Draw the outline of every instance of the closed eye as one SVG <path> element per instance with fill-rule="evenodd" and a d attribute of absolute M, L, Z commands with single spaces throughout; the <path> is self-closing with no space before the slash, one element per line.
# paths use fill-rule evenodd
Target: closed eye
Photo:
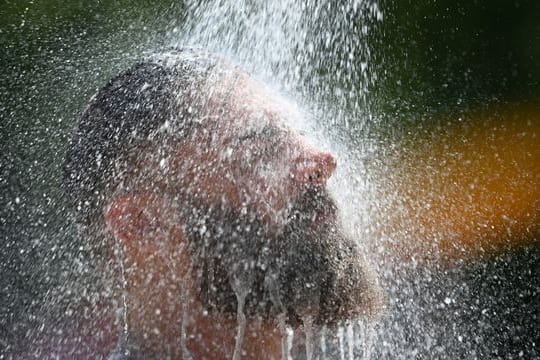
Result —
<path fill-rule="evenodd" d="M 241 143 L 247 140 L 257 138 L 268 140 L 270 140 L 276 138 L 278 134 L 277 135 L 277 130 L 272 127 L 268 126 L 263 127 L 265 128 L 253 130 L 243 135 L 238 138 L 238 142 Z"/>

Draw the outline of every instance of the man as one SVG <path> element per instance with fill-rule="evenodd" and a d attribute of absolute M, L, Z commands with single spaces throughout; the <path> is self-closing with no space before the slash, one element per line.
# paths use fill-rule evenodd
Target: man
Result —
<path fill-rule="evenodd" d="M 342 320 L 373 313 L 380 296 L 373 279 L 362 261 L 362 253 L 357 243 L 344 235 L 338 222 L 336 206 L 325 187 L 336 166 L 333 154 L 316 147 L 290 126 L 302 118 L 301 111 L 237 67 L 220 58 L 195 50 L 177 50 L 153 56 L 112 80 L 96 94 L 82 115 L 69 148 L 65 168 L 66 190 L 73 204 L 81 236 L 101 283 L 87 302 L 86 313 L 74 321 L 73 330 L 59 346 L 49 346 L 49 353 L 82 358 L 90 355 L 114 358 L 253 358 L 279 358 L 287 352 L 286 327 L 331 326 Z M 112 278 L 121 280 L 115 285 L 110 282 Z"/>

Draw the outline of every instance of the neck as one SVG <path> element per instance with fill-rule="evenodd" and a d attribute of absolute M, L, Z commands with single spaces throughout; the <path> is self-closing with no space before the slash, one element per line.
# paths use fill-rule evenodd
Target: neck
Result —
<path fill-rule="evenodd" d="M 144 267 L 154 269 L 150 271 L 143 269 L 142 262 L 133 262 L 126 267 L 127 290 L 126 298 L 127 306 L 127 341 L 137 354 L 131 354 L 136 357 L 163 355 L 164 358 L 205 358 L 232 358 L 235 349 L 238 326 L 237 320 L 206 311 L 197 297 L 197 293 L 188 275 L 182 279 L 174 275 L 169 266 L 154 262 L 149 266 L 149 259 L 145 259 Z M 259 319 L 247 319 L 241 350 L 243 360 L 274 357 L 279 359 L 281 352 L 281 335 L 277 324 Z"/>

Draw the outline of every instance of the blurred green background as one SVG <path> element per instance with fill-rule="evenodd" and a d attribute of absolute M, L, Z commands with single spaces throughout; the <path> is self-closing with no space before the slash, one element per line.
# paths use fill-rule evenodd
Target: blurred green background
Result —
<path fill-rule="evenodd" d="M 539 100 L 540 90 L 540 64 L 537 60 L 540 53 L 540 3 L 536 1 L 419 1 L 406 0 L 402 1 L 384 1 L 383 6 L 385 17 L 375 43 L 374 53 L 381 77 L 380 91 L 385 94 L 382 101 L 385 107 L 396 101 L 396 110 L 402 107 L 401 101 L 405 100 L 413 106 L 424 106 L 436 109 L 442 107 L 459 107 L 467 105 L 482 105 L 488 102 Z"/>
<path fill-rule="evenodd" d="M 0 270 L 2 274 L 0 304 L 0 346 L 8 346 L 24 334 L 25 324 L 50 287 L 69 276 L 69 266 L 56 266 L 57 274 L 48 268 L 53 264 L 68 264 L 70 251 L 75 245 L 65 241 L 66 225 L 59 184 L 63 156 L 71 129 L 79 112 L 92 94 L 107 80 L 145 52 L 169 45 L 172 33 L 184 23 L 185 5 L 178 1 L 121 0 L 113 1 L 17 1 L 1 0 L 0 5 L 0 239 Z M 368 85 L 367 106 L 377 119 L 370 125 L 373 132 L 385 142 L 386 136 L 401 139 L 439 124 L 443 116 L 500 105 L 539 107 L 540 99 L 540 1 L 476 0 L 383 0 L 378 3 L 384 19 L 373 24 L 366 39 L 372 76 Z M 497 306 L 522 309 L 519 319 L 524 322 L 515 342 L 503 345 L 505 337 L 496 340 L 502 354 L 518 352 L 520 347 L 530 350 L 539 331 L 532 313 L 539 310 L 538 246 L 514 254 L 516 258 L 492 261 L 480 269 L 467 270 L 466 281 L 471 284 L 490 283 L 492 274 L 506 275 L 502 289 Z M 331 73 L 340 67 L 337 59 L 346 57 L 349 49 L 336 48 L 335 58 L 320 62 L 317 71 Z M 495 321 L 512 327 L 511 314 L 504 314 L 485 326 L 484 337 L 497 336 Z M 335 81 L 342 89 L 359 87 L 358 77 L 353 74 Z M 512 300 L 521 289 L 529 295 L 525 309 Z M 361 26 L 350 30 L 345 36 L 355 37 Z M 331 1 L 338 18 L 340 1 Z M 446 319 L 431 314 L 429 318 L 445 323 Z M 411 294 L 420 296 L 425 289 L 416 288 Z M 481 293 L 484 298 L 493 293 L 491 288 Z"/>

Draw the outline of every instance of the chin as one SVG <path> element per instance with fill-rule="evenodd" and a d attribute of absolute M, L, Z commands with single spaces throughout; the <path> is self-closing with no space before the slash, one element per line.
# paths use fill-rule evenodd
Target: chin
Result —
<path fill-rule="evenodd" d="M 274 285 L 279 289 L 279 294 L 291 325 L 296 327 L 309 318 L 315 325 L 334 326 L 340 322 L 362 317 L 371 317 L 378 313 L 382 303 L 382 291 L 371 267 L 365 260 L 365 254 L 357 242 L 345 234 L 333 212 L 321 214 L 313 220 L 309 220 L 302 230 L 289 229 L 285 230 L 275 257 L 276 268 L 270 272 L 278 275 Z"/>

